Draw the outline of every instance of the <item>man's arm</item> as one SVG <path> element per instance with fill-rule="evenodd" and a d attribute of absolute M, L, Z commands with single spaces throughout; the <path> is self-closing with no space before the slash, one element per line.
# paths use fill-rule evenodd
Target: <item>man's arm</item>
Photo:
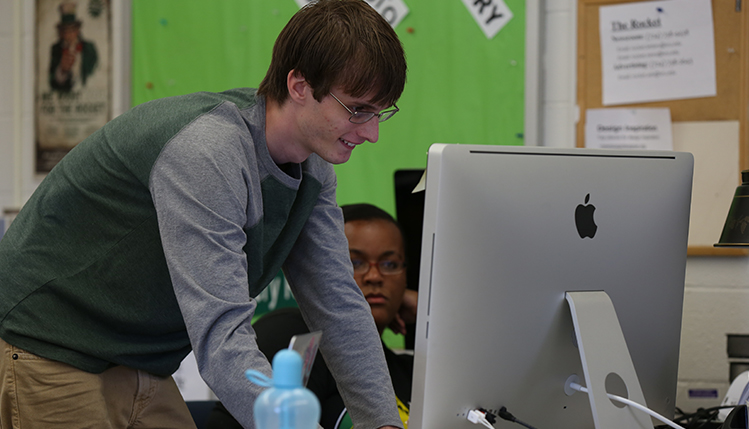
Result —
<path fill-rule="evenodd" d="M 150 185 L 158 216 L 161 238 L 173 285 L 202 377 L 226 407 L 244 427 L 253 427 L 252 404 L 263 389 L 244 378 L 244 371 L 250 367 L 271 376 L 271 366 L 256 344 L 255 334 L 250 323 L 257 303 L 250 299 L 246 255 L 243 249 L 247 239 L 242 227 L 247 223 L 249 200 L 248 183 L 258 180 L 249 167 L 248 154 L 239 141 L 240 137 L 226 132 L 233 129 L 222 116 L 208 120 L 202 118 L 195 121 L 164 148 L 152 171 Z"/>
<path fill-rule="evenodd" d="M 337 382 L 342 397 L 356 425 L 363 428 L 401 427 L 394 393 L 385 361 L 381 343 L 369 306 L 355 282 L 348 252 L 348 246 L 343 230 L 342 214 L 335 201 L 335 179 L 332 168 L 328 165 L 330 176 L 324 183 L 318 202 L 284 267 L 284 271 L 307 324 L 311 330 L 323 330 L 321 350 L 329 367 Z"/>

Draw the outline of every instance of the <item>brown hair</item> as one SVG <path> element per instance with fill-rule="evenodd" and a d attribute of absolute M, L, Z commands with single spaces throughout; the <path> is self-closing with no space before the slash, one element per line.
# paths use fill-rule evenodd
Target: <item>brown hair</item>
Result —
<path fill-rule="evenodd" d="M 395 103 L 402 93 L 405 84 L 407 67 L 403 48 L 395 32 L 385 19 L 363 0 L 320 0 L 305 6 L 295 14 L 281 32 L 275 43 L 270 67 L 257 92 L 282 105 L 288 96 L 287 75 L 292 70 L 299 72 L 312 87 L 314 98 L 319 101 L 328 94 L 332 85 L 340 85 L 346 94 L 353 97 L 360 97 L 373 92 L 372 103 L 389 106 Z"/>

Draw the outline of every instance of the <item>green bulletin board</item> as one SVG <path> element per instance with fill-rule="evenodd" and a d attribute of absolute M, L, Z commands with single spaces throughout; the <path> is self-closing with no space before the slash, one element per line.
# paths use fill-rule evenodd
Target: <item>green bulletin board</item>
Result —
<path fill-rule="evenodd" d="M 401 110 L 393 119 L 381 125 L 379 143 L 357 147 L 348 163 L 337 166 L 339 204 L 370 202 L 395 215 L 393 173 L 398 169 L 425 168 L 428 145 L 436 142 L 453 143 L 523 145 L 525 0 L 504 0 L 513 14 L 512 20 L 491 40 L 487 39 L 461 0 L 403 0 L 410 11 L 396 29 L 406 51 L 409 69 L 405 90 L 398 104 Z M 294 0 L 132 0 L 132 98 L 134 106 L 153 99 L 199 91 L 220 91 L 236 87 L 256 87 L 265 75 L 275 38 L 298 7 Z"/>

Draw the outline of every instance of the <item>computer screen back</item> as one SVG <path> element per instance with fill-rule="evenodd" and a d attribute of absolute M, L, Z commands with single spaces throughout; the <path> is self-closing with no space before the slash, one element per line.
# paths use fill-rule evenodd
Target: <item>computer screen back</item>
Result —
<path fill-rule="evenodd" d="M 580 392 L 568 397 L 564 392 L 565 380 L 572 374 L 583 374 L 565 291 L 602 290 L 609 295 L 617 313 L 648 406 L 666 416 L 673 416 L 676 389 L 693 163 L 692 155 L 684 153 L 436 144 L 429 150 L 417 322 L 414 381 L 409 429 L 455 429 L 476 427 L 465 419 L 468 410 L 480 407 L 494 411 L 504 406 L 517 417 L 538 428 L 593 428 L 588 397 Z M 511 422 L 499 421 L 494 427 L 514 427 Z M 584 217 L 595 223 L 586 227 Z"/>

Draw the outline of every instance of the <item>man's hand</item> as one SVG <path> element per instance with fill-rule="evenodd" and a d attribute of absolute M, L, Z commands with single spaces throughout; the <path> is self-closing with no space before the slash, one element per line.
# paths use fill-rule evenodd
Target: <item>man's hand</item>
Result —
<path fill-rule="evenodd" d="M 71 52 L 64 48 L 59 66 L 63 73 L 69 73 L 74 65 L 75 59 L 75 54 Z"/>
<path fill-rule="evenodd" d="M 410 324 L 415 323 L 416 317 L 418 298 L 418 292 L 407 289 L 404 294 L 402 302 L 398 312 L 396 315 L 394 320 L 390 323 L 389 328 L 396 333 L 406 335 L 406 324 Z"/>

